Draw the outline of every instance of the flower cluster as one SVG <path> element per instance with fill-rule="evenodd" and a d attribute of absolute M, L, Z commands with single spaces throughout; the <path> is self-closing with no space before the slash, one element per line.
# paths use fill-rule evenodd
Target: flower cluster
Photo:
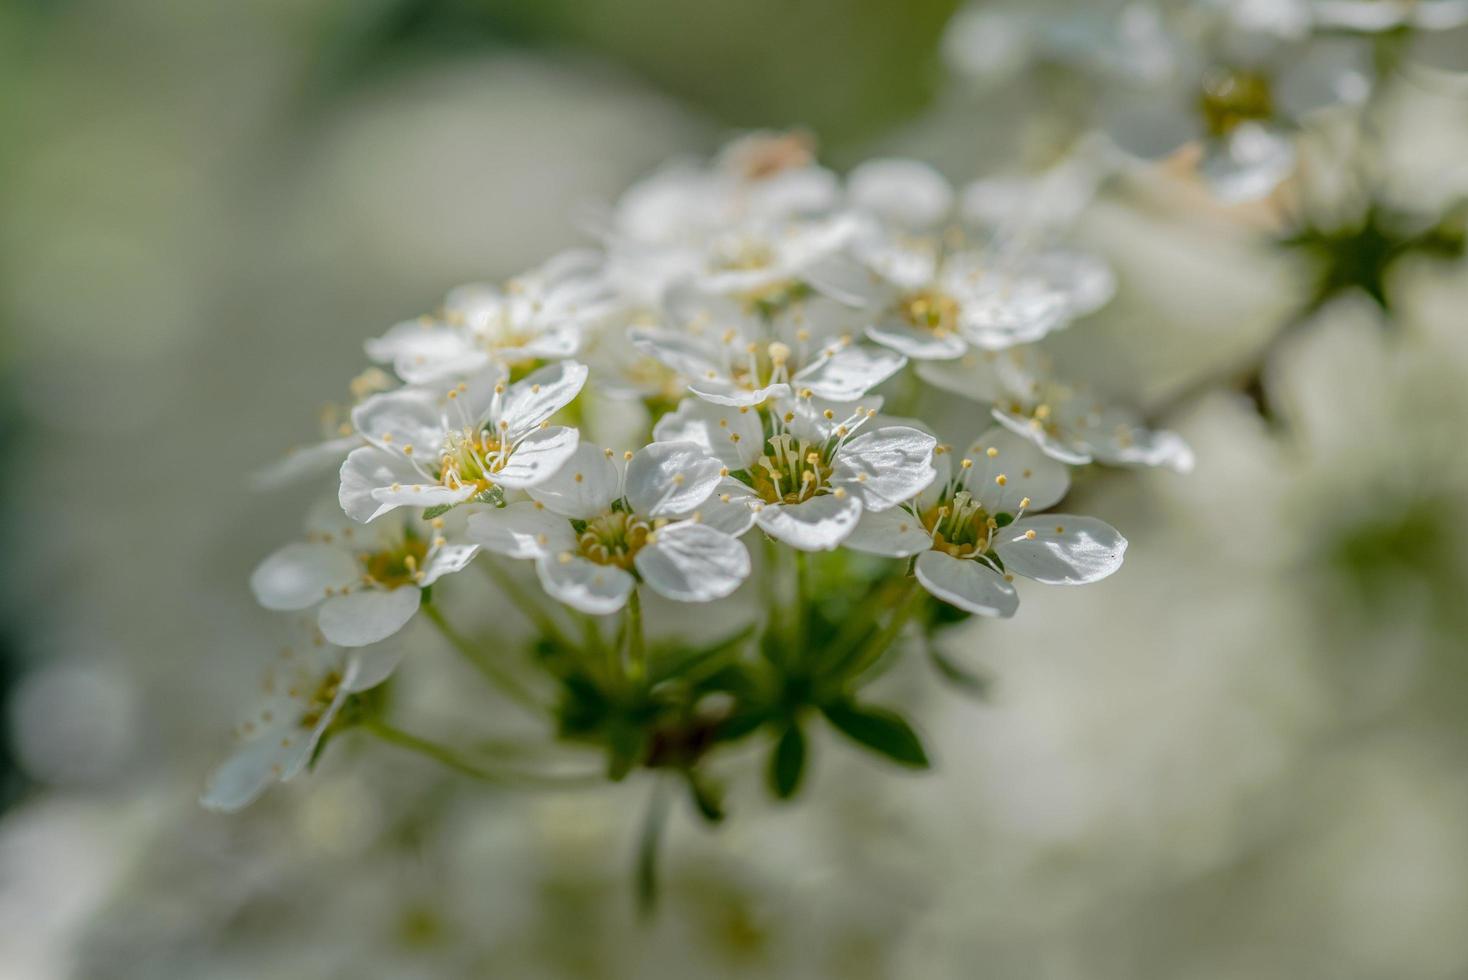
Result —
<path fill-rule="evenodd" d="M 632 188 L 598 222 L 599 249 L 568 252 L 500 286 L 475 284 L 454 289 L 435 313 L 395 325 L 365 345 L 373 367 L 352 385 L 355 404 L 324 441 L 271 473 L 273 483 L 330 459 L 340 466 L 336 494 L 312 512 L 304 536 L 264 558 L 250 584 L 267 609 L 313 613 L 317 660 L 251 724 L 251 737 L 216 775 L 204 799 L 218 809 L 243 805 L 272 779 L 294 776 L 334 733 L 356 724 L 410 747 L 426 744 L 387 725 L 366 690 L 385 679 L 399 658 L 379 652 L 421 613 L 506 693 L 551 719 L 560 739 L 598 746 L 614 779 L 640 767 L 681 772 L 705 815 L 720 814 L 719 792 L 700 763 L 720 744 L 769 732 L 771 788 L 793 794 L 805 763 L 804 725 L 817 714 L 860 744 L 905 765 L 926 765 L 922 744 L 906 720 L 857 696 L 878 667 L 922 640 L 965 616 L 1012 617 L 1019 607 L 1018 579 L 1069 585 L 1097 582 L 1120 568 L 1127 540 L 1098 518 L 1046 512 L 1066 497 L 1072 465 L 1190 466 L 1183 442 L 1055 374 L 1038 342 L 1106 304 L 1115 286 L 1105 263 L 1064 243 L 1069 182 L 1046 177 L 1021 186 L 981 182 L 960 192 L 930 166 L 911 160 L 873 160 L 841 178 L 818 163 L 800 134 L 754 134 L 735 141 L 711 162 L 670 165 Z M 446 578 L 479 563 L 537 629 L 525 646 L 459 633 L 445 615 Z M 715 622 L 736 622 L 734 631 L 712 636 L 695 606 L 749 597 Z M 952 446 L 923 417 L 942 402 L 965 430 Z M 532 565 L 542 596 L 522 582 L 520 561 Z"/>
<path fill-rule="evenodd" d="M 944 41 L 953 70 L 989 89 L 1003 84 L 1033 68 L 1077 81 L 1078 98 L 1089 102 L 1086 114 L 1124 153 L 1155 159 L 1185 148 L 1197 148 L 1196 167 L 1218 199 L 1239 203 L 1269 194 L 1296 169 L 1295 137 L 1309 116 L 1332 107 L 1363 105 L 1385 71 L 1404 61 L 1461 70 L 1468 45 L 1468 4 L 1461 0 L 1184 0 L 1174 3 L 1106 0 L 1057 10 L 1042 3 L 975 3 L 956 16 Z"/>

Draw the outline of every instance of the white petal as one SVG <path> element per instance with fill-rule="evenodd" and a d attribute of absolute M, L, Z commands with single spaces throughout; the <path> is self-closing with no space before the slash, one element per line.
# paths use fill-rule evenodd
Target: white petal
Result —
<path fill-rule="evenodd" d="M 546 592 L 555 599 L 579 611 L 594 615 L 605 615 L 621 610 L 636 582 L 630 574 L 615 566 L 599 565 L 582 558 L 563 552 L 554 556 L 539 559 L 536 563 L 537 574 Z"/>
<path fill-rule="evenodd" d="M 1092 438 L 1093 454 L 1098 461 L 1114 465 L 1131 466 L 1166 467 L 1183 474 L 1191 472 L 1195 461 L 1191 448 L 1181 436 L 1171 430 L 1152 430 L 1139 426 L 1124 429 L 1124 436 L 1113 429 L 1102 439 Z"/>
<path fill-rule="evenodd" d="M 873 213 L 887 221 L 908 229 L 929 229 L 945 220 L 954 206 L 955 194 L 947 179 L 928 164 L 908 159 L 875 159 L 859 165 L 847 176 L 848 199 L 856 207 Z"/>
<path fill-rule="evenodd" d="M 850 345 L 841 348 L 807 365 L 792 378 L 792 386 L 797 390 L 809 388 L 818 397 L 835 401 L 849 401 L 859 399 L 871 389 L 897 372 L 906 364 L 906 359 L 894 350 L 866 345 Z"/>
<path fill-rule="evenodd" d="M 419 451 L 431 453 L 438 449 L 443 439 L 442 413 L 435 396 L 420 389 L 400 389 L 371 396 L 355 407 L 351 414 L 353 426 L 370 441 L 398 447 L 411 444 Z"/>
<path fill-rule="evenodd" d="M 1093 461 L 1093 456 L 1088 447 L 1049 432 L 1030 418 L 1009 413 L 996 406 L 991 411 L 993 418 L 1010 431 L 1025 438 L 1035 444 L 1048 456 L 1058 461 L 1072 465 L 1083 465 Z"/>
<path fill-rule="evenodd" d="M 359 523 L 366 523 L 393 508 L 384 505 L 374 497 L 374 492 L 381 488 L 399 484 L 417 484 L 423 478 L 408 460 L 399 453 L 372 446 L 362 446 L 349 453 L 340 470 L 339 503 L 346 514 Z"/>
<path fill-rule="evenodd" d="M 575 428 L 564 426 L 554 426 L 547 428 L 534 430 L 520 440 L 513 448 L 504 466 L 493 474 L 494 482 L 508 488 L 521 489 L 535 486 L 552 477 L 572 458 L 579 444 L 579 433 Z"/>
<path fill-rule="evenodd" d="M 714 492 L 697 509 L 694 514 L 699 522 L 735 537 L 743 536 L 755 523 L 754 507 L 760 500 L 747 485 L 731 477 L 723 477 L 715 487 Z"/>
<path fill-rule="evenodd" d="M 686 380 L 715 378 L 727 380 L 728 376 L 708 340 L 673 330 L 637 328 L 628 331 L 627 338 L 637 350 L 657 360 Z"/>
<path fill-rule="evenodd" d="M 1066 295 L 1034 278 L 992 284 L 963 297 L 960 329 L 967 340 L 981 349 L 998 350 L 1025 343 L 1032 343 L 1068 323 L 1071 313 Z"/>
<path fill-rule="evenodd" d="M 413 507 L 422 508 L 454 505 L 466 501 L 476 493 L 475 488 L 471 486 L 452 489 L 436 484 L 415 483 L 396 486 L 381 487 L 373 490 L 371 496 L 379 505 L 371 520 L 398 507 Z"/>
<path fill-rule="evenodd" d="M 502 508 L 482 510 L 469 516 L 467 524 L 467 536 L 492 552 L 515 558 L 527 559 L 555 555 L 574 548 L 577 541 L 568 519 L 528 501 L 521 501 Z"/>
<path fill-rule="evenodd" d="M 480 546 L 473 544 L 446 544 L 430 550 L 430 554 L 423 570 L 424 576 L 419 585 L 425 587 L 430 586 L 446 575 L 460 571 L 470 563 L 478 553 Z"/>
<path fill-rule="evenodd" d="M 862 513 L 862 502 L 849 493 L 841 497 L 830 494 L 811 498 L 799 504 L 774 504 L 763 507 L 756 513 L 756 523 L 770 536 L 800 550 L 809 551 L 833 550 L 840 545 L 856 526 Z"/>
<path fill-rule="evenodd" d="M 323 603 L 318 614 L 318 625 L 326 639 L 340 646 L 357 647 L 378 642 L 394 634 L 410 621 L 420 606 L 422 591 L 412 585 L 390 590 L 366 588 L 343 596 L 336 596 Z"/>
<path fill-rule="evenodd" d="M 949 360 L 961 357 L 968 351 L 968 344 L 957 333 L 938 334 L 932 331 L 919 329 L 896 318 L 886 318 L 866 328 L 866 333 L 869 338 L 915 360 Z"/>
<path fill-rule="evenodd" d="M 750 573 L 750 559 L 745 546 L 733 537 L 701 523 L 686 522 L 667 525 L 656 531 L 654 540 L 638 552 L 634 560 L 638 572 L 648 585 L 666 598 L 687 602 L 706 602 L 725 597 L 735 591 Z"/>
<path fill-rule="evenodd" d="M 1098 256 L 1075 250 L 1057 249 L 1039 255 L 1025 265 L 1025 271 L 1038 277 L 1051 289 L 1066 296 L 1071 316 L 1078 317 L 1089 315 L 1107 304 L 1114 297 L 1117 286 L 1115 275 L 1109 264 Z"/>
<path fill-rule="evenodd" d="M 750 389 L 742 388 L 737 385 L 716 380 L 701 379 L 689 382 L 688 390 L 702 399 L 717 405 L 733 407 L 756 407 L 769 400 L 788 396 L 791 390 L 786 383 L 777 383 Z"/>
<path fill-rule="evenodd" d="M 745 470 L 758 459 L 763 450 L 764 436 L 759 414 L 753 410 L 718 406 L 696 398 L 683 398 L 675 412 L 662 417 L 654 427 L 653 434 L 656 441 L 689 441 L 700 445 L 731 470 Z"/>
<path fill-rule="evenodd" d="M 311 606 L 325 598 L 329 590 L 336 590 L 356 582 L 361 572 L 355 557 L 338 547 L 318 543 L 296 542 L 283 547 L 266 558 L 253 572 L 249 582 L 258 602 L 269 610 L 297 610 Z"/>
<path fill-rule="evenodd" d="M 237 746 L 230 756 L 210 774 L 199 803 L 207 809 L 219 812 L 236 812 L 251 803 L 272 783 L 300 770 L 314 749 L 316 738 L 306 738 L 286 716 L 276 725 L 262 730 L 253 738 Z M 290 744 L 281 744 L 288 739 Z"/>
<path fill-rule="evenodd" d="M 561 361 L 537 370 L 520 381 L 512 385 L 506 393 L 497 421 L 507 423 L 507 435 L 514 440 L 534 429 L 576 398 L 587 380 L 588 368 L 576 361 Z"/>
<path fill-rule="evenodd" d="M 1198 171 L 1217 198 L 1228 205 L 1261 199 L 1274 191 L 1294 170 L 1296 161 L 1294 143 L 1288 135 L 1254 124 L 1246 123 L 1237 127 L 1226 139 L 1211 142 Z"/>
<path fill-rule="evenodd" d="M 1013 616 L 1018 607 L 1018 597 L 1014 588 L 1001 574 L 982 562 L 972 559 L 959 559 L 942 552 L 930 550 L 919 556 L 914 567 L 914 575 L 928 592 L 938 598 L 968 612 L 988 617 L 1005 618 Z"/>
<path fill-rule="evenodd" d="M 352 694 L 368 690 L 385 681 L 396 669 L 403 658 L 404 649 L 399 643 L 376 645 L 355 649 L 350 653 L 341 683 L 342 690 Z"/>
<path fill-rule="evenodd" d="M 879 512 L 865 511 L 856 527 L 843 543 L 845 547 L 862 552 L 897 558 L 907 557 L 929 549 L 932 543 L 931 536 L 921 522 L 904 508 L 898 507 Z"/>
<path fill-rule="evenodd" d="M 936 439 L 931 435 L 907 426 L 887 426 L 860 435 L 845 444 L 837 454 L 831 479 L 833 483 L 860 497 L 867 509 L 880 511 L 907 501 L 929 486 L 937 474 L 932 462 Z"/>
<path fill-rule="evenodd" d="M 635 513 L 653 518 L 684 514 L 696 509 L 707 499 L 721 479 L 721 463 L 695 442 L 656 442 L 638 451 L 628 463 L 625 484 L 625 494 Z"/>
<path fill-rule="evenodd" d="M 1063 499 L 1070 486 L 1069 470 L 1066 466 L 1047 455 L 1031 441 L 996 425 L 973 443 L 965 455 L 975 463 L 968 488 L 990 514 L 1007 513 L 1014 515 L 1023 499 L 1029 497 L 1028 511 L 1043 511 Z M 996 455 L 990 456 L 988 450 L 994 450 Z"/>
<path fill-rule="evenodd" d="M 421 384 L 469 374 L 483 367 L 487 361 L 487 355 L 475 346 L 461 329 L 432 321 L 427 325 L 415 320 L 397 324 L 381 337 L 368 340 L 365 346 L 368 357 L 379 363 L 391 363 L 398 376 L 408 383 Z"/>
<path fill-rule="evenodd" d="M 529 489 L 530 496 L 557 514 L 572 518 L 587 519 L 604 512 L 619 495 L 619 475 L 615 465 L 602 448 L 590 443 L 582 442 L 560 468 L 550 478 Z"/>
<path fill-rule="evenodd" d="M 978 402 L 993 402 L 1001 396 L 1003 389 L 999 376 L 989 358 L 993 356 L 971 351 L 962 357 L 954 360 L 919 360 L 915 367 L 916 374 L 925 382 L 944 391 Z"/>
<path fill-rule="evenodd" d="M 1095 518 L 1050 513 L 1042 517 L 1024 518 L 996 532 L 994 548 L 1008 571 L 1048 584 L 1084 584 L 1105 578 L 1121 567 L 1127 542 L 1113 527 Z"/>

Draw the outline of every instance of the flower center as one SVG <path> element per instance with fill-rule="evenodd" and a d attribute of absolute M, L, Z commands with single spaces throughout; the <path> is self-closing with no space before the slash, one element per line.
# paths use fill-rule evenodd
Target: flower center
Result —
<path fill-rule="evenodd" d="M 577 539 L 581 555 L 596 564 L 617 566 L 625 570 L 632 567 L 634 557 L 648 541 L 654 527 L 645 519 L 624 511 L 610 511 L 589 520 Z"/>
<path fill-rule="evenodd" d="M 905 296 L 899 304 L 900 313 L 905 322 L 918 329 L 929 331 L 940 337 L 950 335 L 956 330 L 959 311 L 959 303 L 947 294 L 932 290 L 925 290 Z"/>
<path fill-rule="evenodd" d="M 438 480 L 441 485 L 451 490 L 471 485 L 481 492 L 494 486 L 491 476 L 505 465 L 508 455 L 505 444 L 490 430 L 451 432 L 447 437 L 444 448 L 440 455 Z"/>
<path fill-rule="evenodd" d="M 363 581 L 388 589 L 415 584 L 421 574 L 428 550 L 428 543 L 425 539 L 414 536 L 406 536 L 398 546 L 378 552 L 362 554 L 358 557 L 364 567 Z"/>
<path fill-rule="evenodd" d="M 1215 137 L 1225 137 L 1243 123 L 1271 119 L 1274 114 L 1273 96 L 1269 79 L 1260 73 L 1242 70 L 1221 69 L 1210 73 L 1204 78 L 1199 106 L 1208 135 Z"/>
<path fill-rule="evenodd" d="M 342 677 L 339 671 L 333 670 L 328 672 L 306 702 L 298 725 L 304 729 L 313 729 L 330 708 L 338 693 Z"/>
<path fill-rule="evenodd" d="M 830 492 L 829 480 L 832 472 L 831 462 L 823 451 L 805 440 L 797 439 L 790 433 L 780 433 L 769 438 L 766 452 L 751 468 L 752 489 L 769 504 L 781 503 L 794 504 Z"/>
<path fill-rule="evenodd" d="M 920 519 L 933 538 L 933 548 L 957 558 L 977 557 L 987 552 L 993 531 L 997 529 L 999 523 L 965 490 L 959 490 L 953 497 L 929 509 L 920 515 Z"/>

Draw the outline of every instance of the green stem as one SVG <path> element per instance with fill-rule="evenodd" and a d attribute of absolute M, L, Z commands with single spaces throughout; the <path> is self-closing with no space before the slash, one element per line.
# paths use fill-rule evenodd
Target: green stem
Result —
<path fill-rule="evenodd" d="M 437 605 L 430 601 L 423 604 L 423 611 L 449 643 L 491 683 L 518 704 L 541 716 L 548 714 L 547 708 L 512 675 L 501 667 L 492 655 L 462 635 L 450 625 Z"/>
<path fill-rule="evenodd" d="M 827 645 L 825 652 L 833 656 L 836 662 L 853 654 L 861 639 L 870 633 L 873 623 L 882 611 L 892 607 L 894 600 L 900 601 L 909 580 L 905 571 L 898 576 L 885 579 L 873 585 L 863 596 L 859 605 L 846 620 L 832 642 Z"/>
<path fill-rule="evenodd" d="M 655 910 L 658 896 L 658 873 L 657 869 L 659 846 L 669 810 L 670 797 L 664 780 L 659 778 L 654 783 L 640 832 L 637 851 L 635 885 L 639 912 L 645 919 Z"/>
<path fill-rule="evenodd" d="M 363 729 L 381 740 L 431 759 L 456 772 L 485 782 L 504 785 L 521 785 L 548 788 L 572 788 L 589 785 L 600 781 L 600 774 L 556 775 L 486 767 L 468 759 L 456 749 L 438 742 L 411 734 L 377 718 L 362 722 Z"/>
<path fill-rule="evenodd" d="M 794 559 L 796 605 L 792 618 L 792 651 L 798 662 L 806 660 L 806 649 L 809 632 L 809 605 L 814 595 L 810 581 L 809 555 L 801 550 L 793 549 Z"/>
<path fill-rule="evenodd" d="M 849 677 L 856 677 L 876 663 L 900 635 L 907 622 L 920 603 L 924 592 L 913 577 L 907 583 L 897 599 L 895 608 L 887 624 L 869 639 L 866 644 L 855 649 L 854 655 L 844 658 L 839 671 Z"/>
<path fill-rule="evenodd" d="M 641 603 L 638 588 L 634 586 L 629 596 L 626 608 L 627 659 L 627 672 L 630 679 L 640 684 L 646 675 L 646 651 Z"/>
<path fill-rule="evenodd" d="M 507 595 L 518 610 L 529 619 L 536 628 L 558 645 L 567 649 L 576 649 L 575 644 L 571 643 L 554 619 L 542 606 L 538 598 L 523 588 L 510 571 L 491 558 L 487 558 L 482 564 L 493 581 Z"/>

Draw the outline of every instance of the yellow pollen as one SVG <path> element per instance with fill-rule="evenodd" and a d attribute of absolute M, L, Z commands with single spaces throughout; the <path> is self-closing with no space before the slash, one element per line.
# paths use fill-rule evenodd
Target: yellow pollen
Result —
<path fill-rule="evenodd" d="M 996 484 L 1001 487 L 1007 485 L 1008 481 L 1007 476 L 1001 473 L 995 479 Z"/>
<path fill-rule="evenodd" d="M 986 457 L 991 458 L 996 458 L 999 454 L 998 448 L 990 447 L 985 450 Z"/>
<path fill-rule="evenodd" d="M 1031 529 L 1024 532 L 1024 537 L 1028 540 L 1034 540 L 1036 537 L 1036 530 Z"/>

